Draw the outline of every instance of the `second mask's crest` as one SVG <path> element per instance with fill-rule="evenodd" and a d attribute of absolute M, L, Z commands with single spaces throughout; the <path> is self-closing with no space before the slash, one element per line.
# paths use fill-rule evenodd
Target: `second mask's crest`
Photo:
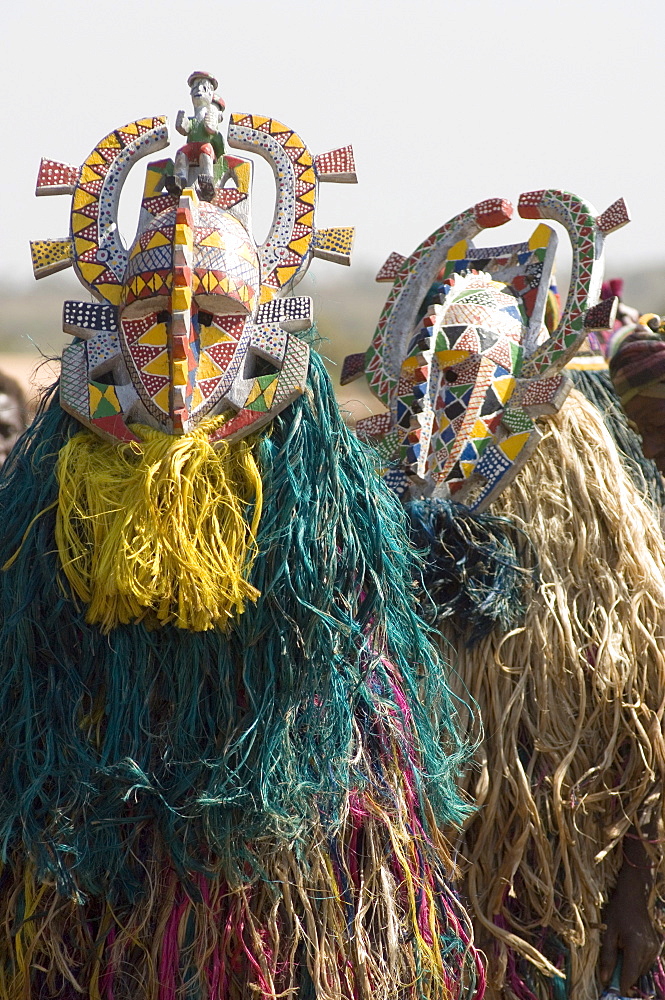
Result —
<path fill-rule="evenodd" d="M 589 331 L 610 326 L 616 300 L 599 303 L 604 236 L 628 221 L 626 206 L 620 200 L 599 216 L 591 206 L 565 191 L 538 191 L 522 195 L 518 204 L 521 217 L 557 220 L 568 230 L 573 250 L 571 286 L 561 320 L 550 335 L 544 322 L 556 246 L 555 231 L 541 223 L 526 243 L 476 249 L 468 241 L 482 229 L 503 224 L 512 217 L 512 205 L 498 198 L 477 204 L 433 233 L 408 259 L 393 253 L 376 279 L 394 283 L 369 350 L 346 358 L 342 376 L 343 385 L 366 373 L 371 390 L 386 407 L 388 412 L 358 421 L 358 433 L 376 445 L 386 465 L 386 478 L 398 492 L 450 497 L 478 511 L 488 505 L 515 475 L 541 439 L 533 417 L 558 410 L 571 386 L 563 370 Z"/>

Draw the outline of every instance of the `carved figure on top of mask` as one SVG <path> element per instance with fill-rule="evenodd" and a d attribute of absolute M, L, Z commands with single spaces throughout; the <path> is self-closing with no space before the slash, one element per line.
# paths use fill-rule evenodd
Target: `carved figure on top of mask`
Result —
<path fill-rule="evenodd" d="M 220 128 L 225 107 L 224 101 L 215 92 L 218 85 L 217 79 L 208 73 L 197 71 L 189 76 L 188 84 L 195 112 L 193 116 L 188 117 L 184 111 L 179 111 L 176 120 L 176 130 L 188 139 L 187 144 L 178 150 L 175 159 L 173 176 L 167 180 L 168 189 L 174 194 L 179 193 L 193 181 L 196 186 L 197 192 L 202 199 L 211 201 L 214 196 L 215 182 L 223 172 L 225 147 Z M 195 178 L 190 178 L 191 167 L 199 167 Z"/>

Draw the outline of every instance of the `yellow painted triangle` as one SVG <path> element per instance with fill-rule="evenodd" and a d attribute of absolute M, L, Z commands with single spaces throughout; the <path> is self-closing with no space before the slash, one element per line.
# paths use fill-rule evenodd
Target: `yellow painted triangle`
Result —
<path fill-rule="evenodd" d="M 165 323 L 157 323 L 139 337 L 136 343 L 140 345 L 157 346 L 166 348 L 167 342 L 167 329 Z"/>
<path fill-rule="evenodd" d="M 291 279 L 298 269 L 296 265 L 289 267 L 279 267 L 275 270 L 281 287 Z"/>
<path fill-rule="evenodd" d="M 457 350 L 454 349 L 450 350 L 444 350 L 434 353 L 439 363 L 442 367 L 446 367 L 454 365 L 468 358 L 470 354 L 470 350 L 461 349 Z"/>
<path fill-rule="evenodd" d="M 121 408 L 116 394 L 115 387 L 110 384 L 104 391 L 102 395 L 104 399 L 108 402 L 119 412 Z"/>
<path fill-rule="evenodd" d="M 259 115 L 252 115 L 251 118 L 253 128 L 259 128 L 271 120 L 267 117 Z"/>
<path fill-rule="evenodd" d="M 221 248 L 223 244 L 220 232 L 214 231 L 198 243 L 201 246 L 208 246 L 217 248 Z"/>
<path fill-rule="evenodd" d="M 311 154 L 307 149 L 304 149 L 297 161 L 298 164 L 305 167 L 311 167 L 313 162 Z"/>
<path fill-rule="evenodd" d="M 204 400 L 203 395 L 198 385 L 195 385 L 193 391 L 192 395 L 191 410 L 196 409 Z"/>
<path fill-rule="evenodd" d="M 252 403 L 261 395 L 263 391 L 261 385 L 256 379 L 253 386 L 250 391 L 245 404 L 246 406 Z"/>
<path fill-rule="evenodd" d="M 135 244 L 130 253 L 129 258 L 130 260 L 138 255 L 143 252 L 139 241 L 137 240 Z"/>
<path fill-rule="evenodd" d="M 269 408 L 270 406 L 271 408 L 276 391 L 279 378 L 276 376 L 274 380 L 268 384 L 268 385 L 264 390 L 264 397 Z"/>
<path fill-rule="evenodd" d="M 79 187 L 78 187 L 74 195 L 72 203 L 72 208 L 75 210 L 80 209 L 98 201 L 98 196 L 88 192 Z"/>
<path fill-rule="evenodd" d="M 284 145 L 291 148 L 304 148 L 304 144 L 300 138 L 296 133 L 293 133 Z"/>
<path fill-rule="evenodd" d="M 273 119 L 270 123 L 270 134 L 280 134 L 286 132 L 291 132 L 292 130 L 285 126 L 281 123 Z"/>
<path fill-rule="evenodd" d="M 146 172 L 143 195 L 144 199 L 155 197 L 159 193 L 157 189 L 157 184 L 163 176 L 161 172 L 156 170 L 151 170 L 149 167 Z"/>
<path fill-rule="evenodd" d="M 477 420 L 473 426 L 470 435 L 473 440 L 477 440 L 492 436 L 492 433 L 487 426 L 482 420 Z"/>
<path fill-rule="evenodd" d="M 313 211 L 309 211 L 303 215 L 298 217 L 296 221 L 300 224 L 305 226 L 312 227 L 314 220 Z"/>
<path fill-rule="evenodd" d="M 315 201 L 316 197 L 316 190 L 317 189 L 313 188 L 299 196 L 298 200 L 307 204 L 313 205 Z"/>
<path fill-rule="evenodd" d="M 158 231 L 151 237 L 151 238 L 147 245 L 146 249 L 149 249 L 157 247 L 166 245 L 170 245 L 171 241 L 166 235 Z"/>
<path fill-rule="evenodd" d="M 312 239 L 311 235 L 307 235 L 291 242 L 289 245 L 289 249 L 301 255 L 305 254 L 309 248 Z"/>
<path fill-rule="evenodd" d="M 272 300 L 278 290 L 267 284 L 262 284 L 260 291 L 259 303 L 263 304 Z"/>
<path fill-rule="evenodd" d="M 202 349 L 210 347 L 220 343 L 235 342 L 235 338 L 226 333 L 215 326 L 200 326 L 200 345 Z"/>
<path fill-rule="evenodd" d="M 169 408 L 170 388 L 168 384 L 165 384 L 152 398 L 154 403 L 165 413 L 169 413 Z"/>
<path fill-rule="evenodd" d="M 468 249 L 468 243 L 465 239 L 459 241 L 448 251 L 447 260 L 460 260 L 466 257 Z"/>
<path fill-rule="evenodd" d="M 235 179 L 238 186 L 238 190 L 244 193 L 248 193 L 250 188 L 251 178 L 251 163 L 245 162 L 235 167 L 234 170 Z"/>
<path fill-rule="evenodd" d="M 93 167 L 97 165 L 101 165 L 106 166 L 107 162 L 95 149 L 88 157 L 85 162 L 85 165 L 88 166 Z"/>
<path fill-rule="evenodd" d="M 496 379 L 492 383 L 492 388 L 496 394 L 503 403 L 506 403 L 513 393 L 516 382 L 512 376 L 505 376 Z"/>
<path fill-rule="evenodd" d="M 542 223 L 541 223 L 533 232 L 528 242 L 528 246 L 532 250 L 539 248 L 546 247 L 551 239 L 552 231 L 550 227 Z"/>
<path fill-rule="evenodd" d="M 98 144 L 97 148 L 110 148 L 121 149 L 122 147 L 120 142 L 115 133 L 112 133 L 106 137 Z"/>
<path fill-rule="evenodd" d="M 299 180 L 306 183 L 316 183 L 316 174 L 312 168 L 308 168 L 300 175 Z"/>
<path fill-rule="evenodd" d="M 141 127 L 148 128 L 153 128 L 153 118 L 145 118 L 137 120 L 136 124 Z"/>
<path fill-rule="evenodd" d="M 78 262 L 78 269 L 85 282 L 89 284 L 93 283 L 105 270 L 105 266 L 94 263 Z"/>
<path fill-rule="evenodd" d="M 145 373 L 169 378 L 170 376 L 168 353 L 165 349 L 160 354 L 141 369 Z"/>
<path fill-rule="evenodd" d="M 95 285 L 95 289 L 98 294 L 102 295 L 107 302 L 113 305 L 120 306 L 123 296 L 123 286 L 119 284 L 104 283 Z"/>
<path fill-rule="evenodd" d="M 86 163 L 82 166 L 80 177 L 80 183 L 83 184 L 98 180 L 103 176 Z"/>
<path fill-rule="evenodd" d="M 523 432 L 509 436 L 506 440 L 499 444 L 500 449 L 511 461 L 515 459 L 530 437 L 530 432 Z"/>
<path fill-rule="evenodd" d="M 132 122 L 117 130 L 120 132 L 132 135 L 138 135 L 138 127 L 136 122 Z"/>
<path fill-rule="evenodd" d="M 474 470 L 475 464 L 474 462 L 464 461 L 459 462 L 464 478 L 468 478 Z"/>
<path fill-rule="evenodd" d="M 89 393 L 90 412 L 94 413 L 102 397 L 102 394 L 98 388 L 92 384 L 88 383 Z"/>
<path fill-rule="evenodd" d="M 74 243 L 76 255 L 80 257 L 87 251 L 97 247 L 97 243 L 83 238 L 75 238 Z"/>
<path fill-rule="evenodd" d="M 202 350 L 199 360 L 197 374 L 197 378 L 201 380 L 218 377 L 222 374 L 222 370 L 207 353 L 206 351 Z"/>
<path fill-rule="evenodd" d="M 73 235 L 74 235 L 94 224 L 94 221 L 88 217 L 76 212 L 72 212 L 71 219 L 71 227 Z"/>

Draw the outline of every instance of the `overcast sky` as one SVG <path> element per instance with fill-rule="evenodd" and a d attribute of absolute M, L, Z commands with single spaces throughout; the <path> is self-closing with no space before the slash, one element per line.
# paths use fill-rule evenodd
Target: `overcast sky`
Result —
<path fill-rule="evenodd" d="M 356 225 L 355 265 L 377 268 L 392 250 L 408 253 L 431 231 L 469 204 L 496 195 L 516 200 L 521 191 L 550 186 L 571 189 L 602 210 L 623 194 L 635 220 L 607 241 L 610 270 L 665 260 L 665 130 L 663 123 L 665 3 L 661 0 L 443 0 L 292 2 L 202 0 L 27 1 L 8 4 L 3 11 L 0 68 L 3 137 L 0 164 L 0 279 L 32 281 L 28 239 L 68 235 L 68 198 L 34 198 L 34 186 L 41 155 L 79 165 L 102 135 L 137 117 L 191 110 L 186 78 L 197 67 L 216 74 L 228 110 L 272 115 L 299 132 L 314 154 L 352 142 L 359 176 L 359 186 L 322 185 L 318 225 Z M 124 196 L 121 217 L 128 239 L 136 217 L 144 166 L 138 166 Z M 266 191 L 272 174 L 261 163 L 256 172 L 258 220 L 265 230 L 270 212 Z M 501 240 L 525 237 L 519 226 L 501 233 Z M 325 262 L 315 262 L 317 273 L 343 270 Z"/>

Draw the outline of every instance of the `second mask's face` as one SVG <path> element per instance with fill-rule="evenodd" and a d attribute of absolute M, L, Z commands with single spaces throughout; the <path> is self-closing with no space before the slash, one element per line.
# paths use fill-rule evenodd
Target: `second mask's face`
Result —
<path fill-rule="evenodd" d="M 420 476 L 447 483 L 453 495 L 469 480 L 487 447 L 494 439 L 506 405 L 513 392 L 522 358 L 521 338 L 524 322 L 517 299 L 500 283 L 479 274 L 456 279 L 442 304 L 430 307 L 414 336 L 409 353 L 403 364 L 398 395 L 398 423 L 404 428 L 403 455 Z"/>

